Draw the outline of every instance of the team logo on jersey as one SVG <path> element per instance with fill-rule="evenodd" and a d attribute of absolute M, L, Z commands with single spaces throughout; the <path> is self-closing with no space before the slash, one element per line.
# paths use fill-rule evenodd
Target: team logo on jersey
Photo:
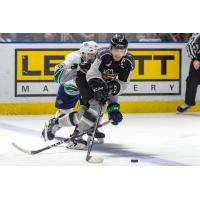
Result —
<path fill-rule="evenodd" d="M 105 81 L 110 81 L 115 79 L 116 77 L 116 75 L 113 71 L 113 69 L 107 69 L 106 71 L 105 69 L 102 76 Z"/>

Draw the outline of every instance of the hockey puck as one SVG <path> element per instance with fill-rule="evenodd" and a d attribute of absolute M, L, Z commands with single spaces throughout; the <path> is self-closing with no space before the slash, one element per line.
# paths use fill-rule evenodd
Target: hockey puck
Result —
<path fill-rule="evenodd" d="M 131 159 L 131 162 L 136 163 L 139 161 L 136 159 Z"/>

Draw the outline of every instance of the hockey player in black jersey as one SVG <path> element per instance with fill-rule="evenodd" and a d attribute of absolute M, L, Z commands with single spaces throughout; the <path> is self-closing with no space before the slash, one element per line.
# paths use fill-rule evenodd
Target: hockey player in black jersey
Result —
<path fill-rule="evenodd" d="M 190 108 L 195 105 L 195 101 L 197 90 L 197 88 L 200 83 L 200 33 L 196 33 L 192 35 L 186 47 L 188 55 L 191 59 L 190 68 L 189 74 L 186 81 L 186 87 L 185 100 L 185 104 L 182 105 L 177 107 L 177 111 L 181 113 L 186 111 Z"/>
<path fill-rule="evenodd" d="M 93 131 L 94 125 L 98 117 L 98 113 L 102 105 L 102 109 L 101 118 L 107 107 L 108 116 L 113 125 L 117 125 L 122 121 L 123 117 L 120 111 L 120 105 L 118 102 L 118 96 L 123 93 L 126 89 L 130 81 L 134 67 L 134 61 L 132 55 L 128 54 L 128 42 L 126 39 L 124 34 L 115 34 L 111 39 L 111 43 L 109 47 L 100 49 L 97 54 L 97 57 L 91 67 L 85 75 L 81 69 L 77 72 L 76 83 L 79 89 L 81 98 L 82 104 L 88 107 L 88 108 L 84 113 L 78 125 L 73 134 L 74 135 L 78 135 L 82 133 L 89 133 Z M 84 149 L 87 145 L 87 142 L 81 137 L 69 141 L 68 148 Z"/>

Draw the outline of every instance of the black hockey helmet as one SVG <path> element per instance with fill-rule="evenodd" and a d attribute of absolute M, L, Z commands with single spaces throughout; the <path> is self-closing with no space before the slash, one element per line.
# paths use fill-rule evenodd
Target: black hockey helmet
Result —
<path fill-rule="evenodd" d="M 114 47 L 120 49 L 126 49 L 128 45 L 128 42 L 124 34 L 115 34 L 111 39 L 111 48 Z"/>

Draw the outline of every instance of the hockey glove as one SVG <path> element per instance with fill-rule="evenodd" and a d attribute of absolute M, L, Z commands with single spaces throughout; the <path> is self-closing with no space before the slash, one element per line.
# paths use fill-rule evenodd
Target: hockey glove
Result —
<path fill-rule="evenodd" d="M 105 104 L 108 99 L 108 87 L 106 83 L 103 80 L 96 78 L 89 80 L 88 84 L 91 88 L 94 93 L 94 99 L 100 103 L 101 104 Z"/>
<path fill-rule="evenodd" d="M 120 111 L 120 105 L 117 103 L 112 103 L 108 105 L 107 109 L 109 120 L 110 120 L 114 121 L 111 123 L 114 125 L 119 125 L 117 124 L 123 120 L 123 117 Z"/>
<path fill-rule="evenodd" d="M 112 81 L 111 81 L 108 83 L 109 91 L 112 95 L 117 95 L 120 91 L 121 86 L 120 85 L 118 81 L 114 80 Z"/>

